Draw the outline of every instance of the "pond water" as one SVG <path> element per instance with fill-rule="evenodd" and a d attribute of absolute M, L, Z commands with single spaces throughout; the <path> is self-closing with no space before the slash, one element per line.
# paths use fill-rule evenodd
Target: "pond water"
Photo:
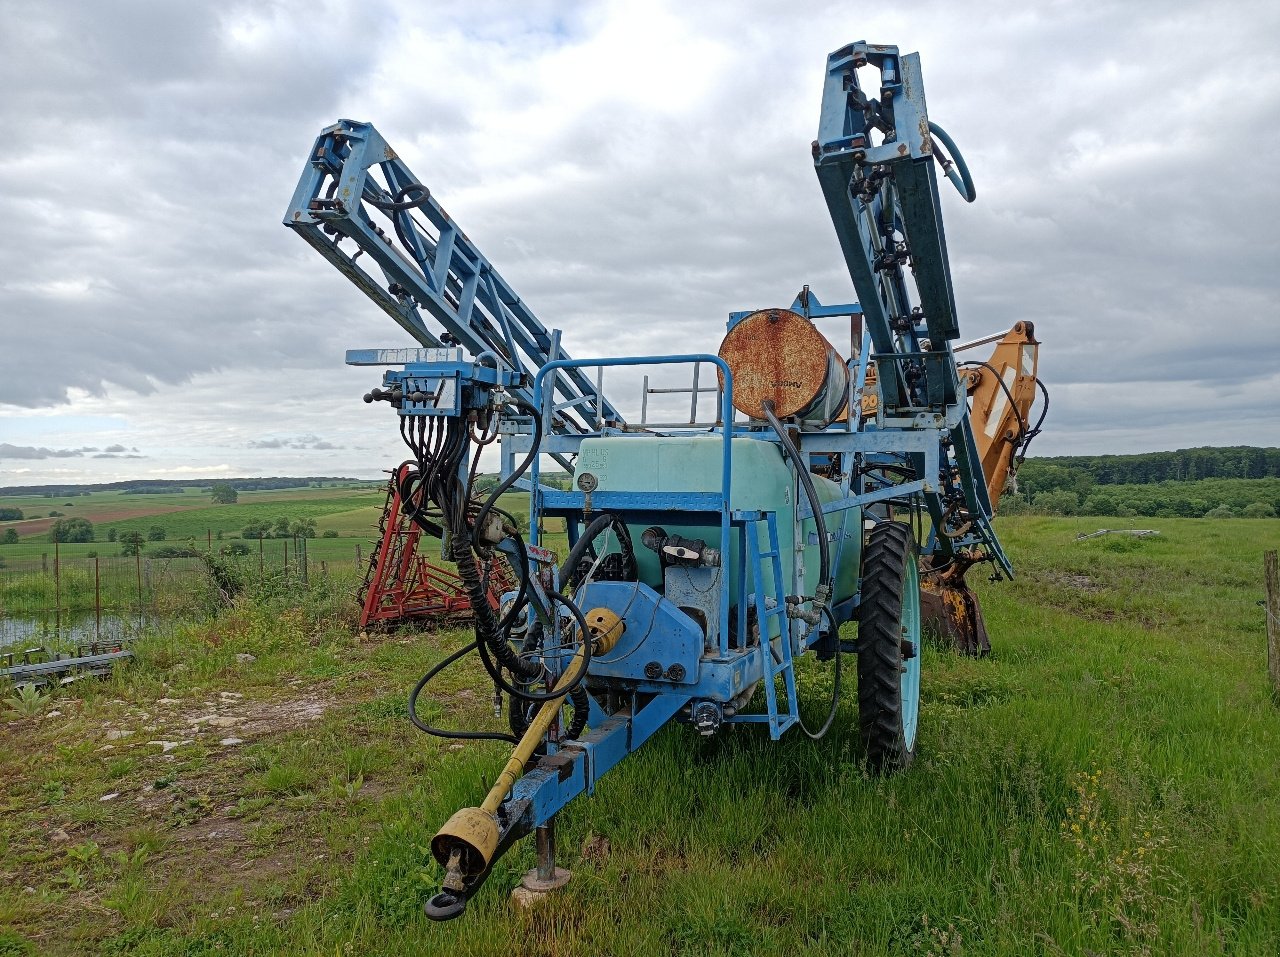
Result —
<path fill-rule="evenodd" d="M 140 622 L 138 617 L 103 614 L 100 620 L 91 615 L 63 615 L 60 621 L 52 617 L 0 617 L 0 649 L 6 650 L 5 645 L 36 645 L 48 642 L 71 644 L 90 642 L 97 640 L 116 640 L 134 636 L 138 633 Z"/>

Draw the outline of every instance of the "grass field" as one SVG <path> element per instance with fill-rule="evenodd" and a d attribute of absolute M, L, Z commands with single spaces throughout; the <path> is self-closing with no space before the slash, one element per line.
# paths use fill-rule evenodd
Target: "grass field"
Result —
<path fill-rule="evenodd" d="M 886 780 L 867 778 L 860 765 L 851 688 L 832 734 L 819 744 L 740 729 L 706 740 L 671 726 L 560 816 L 561 862 L 575 873 L 568 887 L 531 912 L 509 905 L 506 893 L 532 861 L 527 845 L 509 854 L 461 921 L 433 926 L 419 912 L 440 877 L 426 850 L 431 834 L 455 808 L 476 802 L 504 757 L 502 745 L 461 746 L 416 734 L 406 720 L 404 696 L 421 671 L 467 639 L 463 632 L 411 633 L 361 642 L 340 577 L 302 598 L 263 593 L 210 622 L 144 638 L 135 663 L 108 683 L 85 685 L 0 720 L 0 954 L 244 955 L 967 954 L 1277 954 L 1280 950 L 1280 713 L 1266 688 L 1260 552 L 1280 545 L 1280 521 L 1143 519 L 1160 537 L 1073 539 L 1106 521 L 1023 517 L 999 522 L 1020 578 L 980 588 L 995 653 L 984 661 L 926 648 L 919 760 L 908 773 Z M 431 715 L 460 724 L 493 726 L 489 697 L 474 668 L 449 671 Z M 830 689 L 825 673 L 804 671 L 801 683 L 815 713 Z"/>
<path fill-rule="evenodd" d="M 238 535 L 250 522 L 271 521 L 282 515 L 292 519 L 315 518 L 318 533 L 332 527 L 344 536 L 370 537 L 385 500 L 385 486 L 380 486 L 307 488 L 241 492 L 235 505 L 211 505 L 208 492 L 194 487 L 181 494 L 128 495 L 117 492 L 96 492 L 91 495 L 60 499 L 26 496 L 0 496 L 0 507 L 20 507 L 25 517 L 24 521 L 0 523 L 0 532 L 11 527 L 18 531 L 20 543 L 0 547 L 0 557 L 19 557 L 51 551 L 47 530 L 58 517 L 88 519 L 95 526 L 95 543 L 68 547 L 75 553 L 94 549 L 104 554 L 118 550 L 118 546 L 107 540 L 108 531 L 147 533 L 154 525 L 165 529 L 167 543 L 182 542 L 192 537 L 199 543 L 222 534 L 224 540 Z M 330 516 L 344 516 L 330 525 Z M 49 517 L 54 510 L 62 516 Z"/>

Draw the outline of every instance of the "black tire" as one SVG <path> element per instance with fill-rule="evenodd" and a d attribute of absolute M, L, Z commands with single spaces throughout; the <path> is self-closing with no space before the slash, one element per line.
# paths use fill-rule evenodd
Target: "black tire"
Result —
<path fill-rule="evenodd" d="M 918 679 L 916 685 L 916 700 L 903 703 L 904 596 L 908 605 L 915 599 L 914 631 L 915 656 L 919 654 L 918 595 L 910 594 L 914 581 L 915 546 L 911 528 L 904 523 L 882 522 L 875 526 L 869 536 L 863 562 L 862 594 L 858 614 L 858 698 L 860 731 L 869 770 L 877 774 L 889 774 L 908 768 L 915 755 L 915 711 L 910 714 L 910 737 L 904 723 L 904 710 L 918 707 Z"/>

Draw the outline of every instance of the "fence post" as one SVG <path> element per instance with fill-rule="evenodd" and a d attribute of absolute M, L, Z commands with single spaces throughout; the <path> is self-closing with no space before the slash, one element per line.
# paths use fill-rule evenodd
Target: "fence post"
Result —
<path fill-rule="evenodd" d="M 42 574 L 48 574 L 48 557 L 47 553 L 42 553 Z"/>
<path fill-rule="evenodd" d="M 288 542 L 288 538 L 282 538 L 283 550 L 283 570 L 287 578 L 288 570 L 288 557 L 289 551 Z"/>
<path fill-rule="evenodd" d="M 212 530 L 207 528 L 207 550 L 212 554 Z"/>
<path fill-rule="evenodd" d="M 259 545 L 259 571 L 260 579 L 264 572 L 264 552 L 263 537 L 260 533 L 258 537 Z"/>
<path fill-rule="evenodd" d="M 95 580 L 95 641 L 101 641 L 101 606 L 100 583 L 100 573 L 99 558 L 95 554 L 94 558 Z"/>
<path fill-rule="evenodd" d="M 138 621 L 139 632 L 143 627 L 143 601 L 142 578 L 140 551 L 135 551 L 135 558 L 137 593 Z"/>
<path fill-rule="evenodd" d="M 1280 571 L 1276 550 L 1270 550 L 1264 553 L 1264 572 L 1266 591 L 1266 619 L 1268 658 L 1268 672 L 1273 695 L 1280 701 Z"/>
<path fill-rule="evenodd" d="M 296 540 L 295 549 L 295 553 L 301 569 L 301 580 L 304 586 L 309 584 L 307 545 L 307 540 L 305 534 Z"/>
<path fill-rule="evenodd" d="M 54 542 L 55 546 L 54 567 L 55 591 L 55 634 L 60 635 L 60 613 L 61 609 L 60 594 L 60 572 L 59 541 L 55 535 Z"/>

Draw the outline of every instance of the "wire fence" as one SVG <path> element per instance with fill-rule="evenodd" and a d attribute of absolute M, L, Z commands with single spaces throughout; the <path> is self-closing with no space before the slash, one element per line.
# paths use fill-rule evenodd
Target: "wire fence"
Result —
<path fill-rule="evenodd" d="M 0 647 L 27 641 L 57 639 L 67 642 L 119 640 L 139 634 L 150 622 L 207 616 L 217 607 L 220 595 L 208 563 L 198 555 L 158 558 L 140 554 L 132 556 L 62 556 L 56 548 L 50 553 L 24 558 L 9 558 L 0 569 Z M 286 542 L 282 553 L 265 552 L 259 547 L 238 558 L 252 568 L 256 563 L 259 576 L 278 575 L 306 584 L 314 575 L 328 576 L 331 561 L 311 559 L 306 538 Z M 361 561 L 359 545 L 354 551 L 357 568 Z"/>

